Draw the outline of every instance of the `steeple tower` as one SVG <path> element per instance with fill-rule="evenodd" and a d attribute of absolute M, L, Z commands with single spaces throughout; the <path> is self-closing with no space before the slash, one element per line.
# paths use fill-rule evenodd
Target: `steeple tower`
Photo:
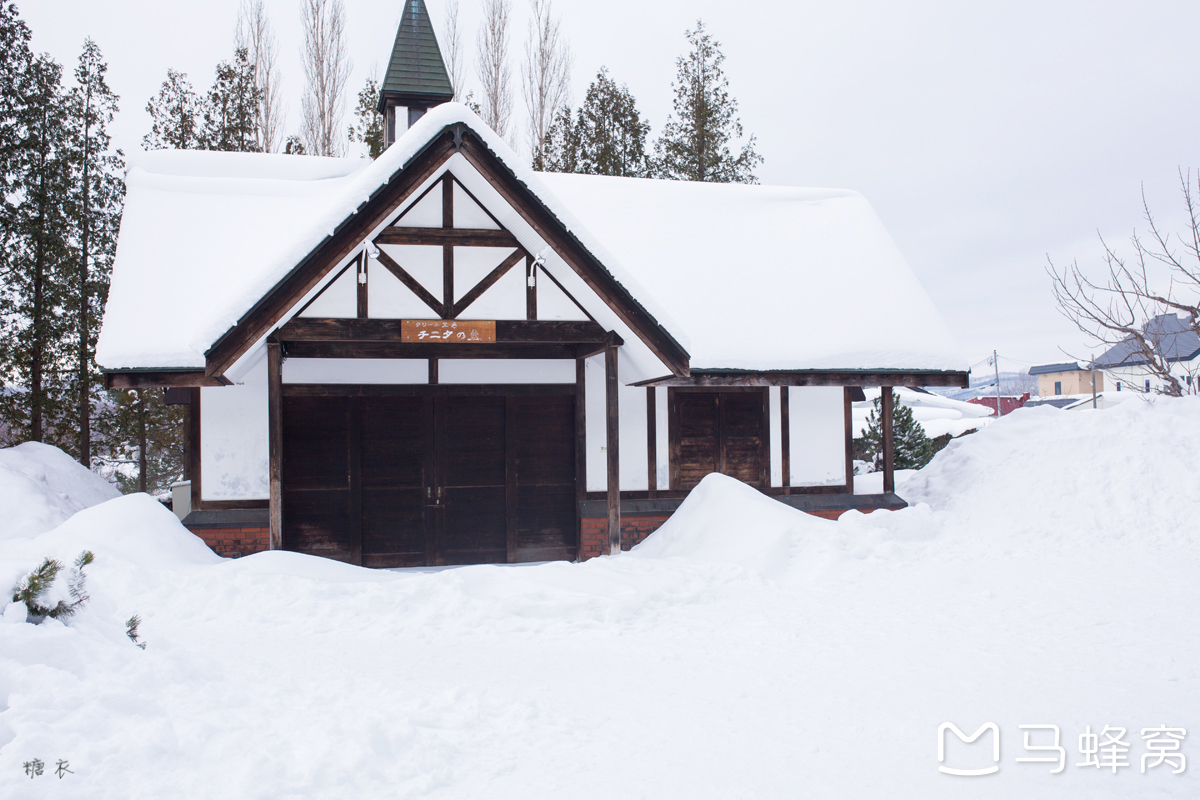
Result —
<path fill-rule="evenodd" d="M 380 93 L 379 110 L 385 117 L 385 146 L 390 146 L 395 140 L 399 131 L 405 130 L 424 114 L 428 108 L 452 100 L 454 93 L 424 0 L 404 0 L 404 10 Z M 407 109 L 407 121 L 397 120 L 398 109 Z"/>

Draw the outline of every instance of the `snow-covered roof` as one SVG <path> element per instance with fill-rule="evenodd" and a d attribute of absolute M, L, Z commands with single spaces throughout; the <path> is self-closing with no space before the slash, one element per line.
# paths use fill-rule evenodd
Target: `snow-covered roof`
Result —
<path fill-rule="evenodd" d="M 1163 314 L 1151 318 L 1142 328 L 1148 343 L 1169 362 L 1189 361 L 1200 355 L 1200 338 L 1186 317 L 1174 314 Z M 1096 367 L 1109 368 L 1146 365 L 1148 361 L 1141 351 L 1134 337 L 1130 335 L 1116 344 L 1095 360 Z"/>
<path fill-rule="evenodd" d="M 857 193 L 834 190 L 707 184 L 536 173 L 465 106 L 447 103 L 430 110 L 376 161 L 201 151 L 156 151 L 131 159 L 126 202 L 107 307 L 97 347 L 97 362 L 106 369 L 192 369 L 205 367 L 205 352 L 265 295 L 450 124 L 465 123 L 562 224 L 690 355 L 692 368 L 965 370 L 940 316 L 868 203 Z"/>

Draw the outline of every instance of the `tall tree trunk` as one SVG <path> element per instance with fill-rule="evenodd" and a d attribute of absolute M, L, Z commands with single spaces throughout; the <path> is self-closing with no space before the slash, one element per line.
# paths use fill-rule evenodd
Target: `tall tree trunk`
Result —
<path fill-rule="evenodd" d="M 89 246 L 90 202 L 89 168 L 90 164 L 90 129 L 88 117 L 90 106 L 90 88 L 87 94 L 88 101 L 83 110 L 84 118 L 83 185 L 80 280 L 79 343 L 79 432 L 79 461 L 84 466 L 91 469 L 90 398 L 89 330 L 88 250 Z"/>
<path fill-rule="evenodd" d="M 137 389 L 138 409 L 139 460 L 138 470 L 139 478 L 138 480 L 139 491 L 145 493 L 147 489 L 147 444 L 146 403 L 145 390 Z"/>
<path fill-rule="evenodd" d="M 38 202 L 39 211 L 34 266 L 34 291 L 33 314 L 30 322 L 33 334 L 30 357 L 30 440 L 39 442 L 44 440 L 44 421 L 43 417 L 44 395 L 44 377 L 45 291 L 44 282 L 46 255 L 46 210 L 47 200 L 46 177 L 46 159 L 44 151 L 41 155 Z"/>

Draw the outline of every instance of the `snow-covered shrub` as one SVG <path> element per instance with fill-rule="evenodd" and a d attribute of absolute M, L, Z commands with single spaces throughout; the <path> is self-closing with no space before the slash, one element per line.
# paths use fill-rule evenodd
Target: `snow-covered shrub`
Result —
<path fill-rule="evenodd" d="M 88 601 L 89 597 L 86 591 L 86 575 L 83 569 L 94 561 L 94 553 L 85 549 L 75 561 L 68 582 L 68 590 L 72 603 L 61 600 L 53 606 L 43 605 L 43 597 L 50 589 L 64 566 L 58 560 L 47 558 L 13 587 L 12 601 L 24 604 L 27 611 L 27 621 L 39 625 L 45 618 L 64 619 L 74 615 L 76 611 Z"/>

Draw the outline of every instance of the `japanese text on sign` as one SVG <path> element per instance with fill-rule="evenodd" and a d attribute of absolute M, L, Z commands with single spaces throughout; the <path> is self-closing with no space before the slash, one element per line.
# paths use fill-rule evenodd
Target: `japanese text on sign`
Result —
<path fill-rule="evenodd" d="M 494 343 L 496 339 L 495 328 L 496 322 L 491 320 L 401 320 L 401 341 L 406 342 L 427 342 L 473 344 Z"/>

